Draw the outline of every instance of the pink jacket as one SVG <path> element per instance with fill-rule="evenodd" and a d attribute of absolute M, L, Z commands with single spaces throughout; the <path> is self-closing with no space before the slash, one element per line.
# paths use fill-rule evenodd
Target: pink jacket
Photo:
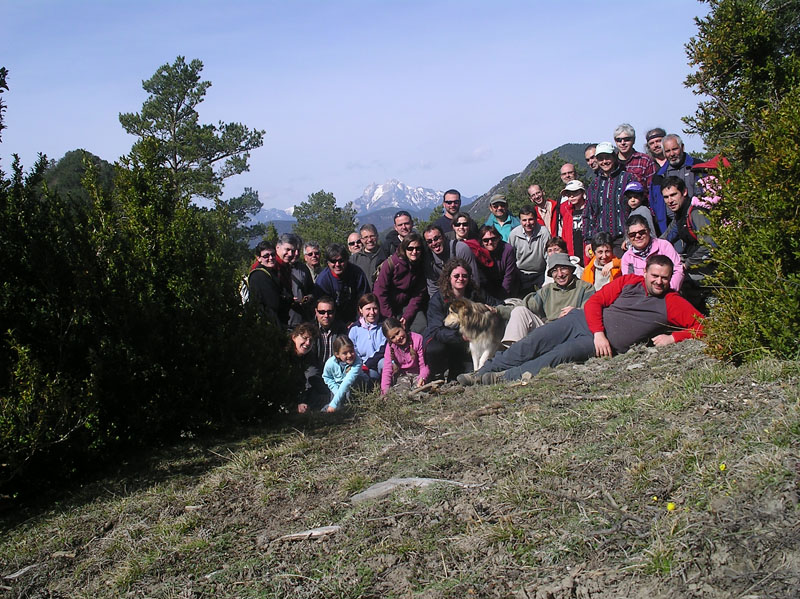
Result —
<path fill-rule="evenodd" d="M 684 277 L 684 270 L 680 255 L 675 250 L 672 244 L 668 240 L 657 238 L 653 238 L 651 247 L 648 255 L 659 254 L 669 257 L 674 265 L 673 274 L 670 283 L 671 290 L 679 291 Z M 647 257 L 643 258 L 636 256 L 630 246 L 621 259 L 621 271 L 623 275 L 631 274 L 644 275 L 646 262 Z"/>
<path fill-rule="evenodd" d="M 423 338 L 419 333 L 412 332 L 408 334 L 411 341 L 411 345 L 416 353 L 416 357 L 412 356 L 410 349 L 403 349 L 392 343 L 387 341 L 385 350 L 384 361 L 384 365 L 381 378 L 381 393 L 386 395 L 393 381 L 392 371 L 393 373 L 392 363 L 393 361 L 399 366 L 400 370 L 416 374 L 427 381 L 430 375 L 429 369 L 425 362 L 424 355 Z"/>

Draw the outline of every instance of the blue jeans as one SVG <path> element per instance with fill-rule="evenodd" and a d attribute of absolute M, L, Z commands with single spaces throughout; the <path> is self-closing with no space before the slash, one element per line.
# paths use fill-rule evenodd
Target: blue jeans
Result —
<path fill-rule="evenodd" d="M 542 368 L 551 367 L 564 363 L 584 361 L 595 355 L 594 338 L 587 325 L 583 310 L 575 310 L 570 312 L 565 316 L 533 330 L 520 340 L 512 344 L 507 350 L 498 353 L 477 372 L 481 375 L 490 372 L 506 371 L 503 377 L 506 380 L 517 380 L 526 372 L 536 375 Z"/>

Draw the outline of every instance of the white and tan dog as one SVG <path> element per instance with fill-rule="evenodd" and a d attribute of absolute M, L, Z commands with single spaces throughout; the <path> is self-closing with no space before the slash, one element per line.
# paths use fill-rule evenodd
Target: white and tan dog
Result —
<path fill-rule="evenodd" d="M 504 326 L 501 316 L 496 312 L 489 309 L 485 304 L 474 302 L 467 299 L 462 298 L 454 300 L 450 305 L 448 313 L 444 321 L 445 326 L 459 330 L 463 338 L 467 340 L 469 344 L 474 370 L 478 370 L 488 359 L 492 358 L 499 348 L 504 332 Z"/>

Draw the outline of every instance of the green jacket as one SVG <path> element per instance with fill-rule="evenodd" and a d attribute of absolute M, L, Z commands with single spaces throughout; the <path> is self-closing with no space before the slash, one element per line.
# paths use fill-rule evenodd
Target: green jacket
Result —
<path fill-rule="evenodd" d="M 553 283 L 547 284 L 537 291 L 530 293 L 523 298 L 521 304 L 546 321 L 556 320 L 564 307 L 571 306 L 577 308 L 582 308 L 586 302 L 594 293 L 594 286 L 573 276 L 572 280 L 564 289 Z M 514 306 L 498 306 L 498 311 L 507 319 L 510 313 Z"/>

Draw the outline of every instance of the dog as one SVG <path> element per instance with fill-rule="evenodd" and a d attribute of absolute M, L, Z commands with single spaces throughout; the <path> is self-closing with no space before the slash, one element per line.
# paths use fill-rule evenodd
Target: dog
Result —
<path fill-rule="evenodd" d="M 463 338 L 468 341 L 474 370 L 478 370 L 485 362 L 493 357 L 499 348 L 504 334 L 504 325 L 500 315 L 483 304 L 461 298 L 455 300 L 450 304 L 448 313 L 444 321 L 445 326 L 459 330 Z"/>

